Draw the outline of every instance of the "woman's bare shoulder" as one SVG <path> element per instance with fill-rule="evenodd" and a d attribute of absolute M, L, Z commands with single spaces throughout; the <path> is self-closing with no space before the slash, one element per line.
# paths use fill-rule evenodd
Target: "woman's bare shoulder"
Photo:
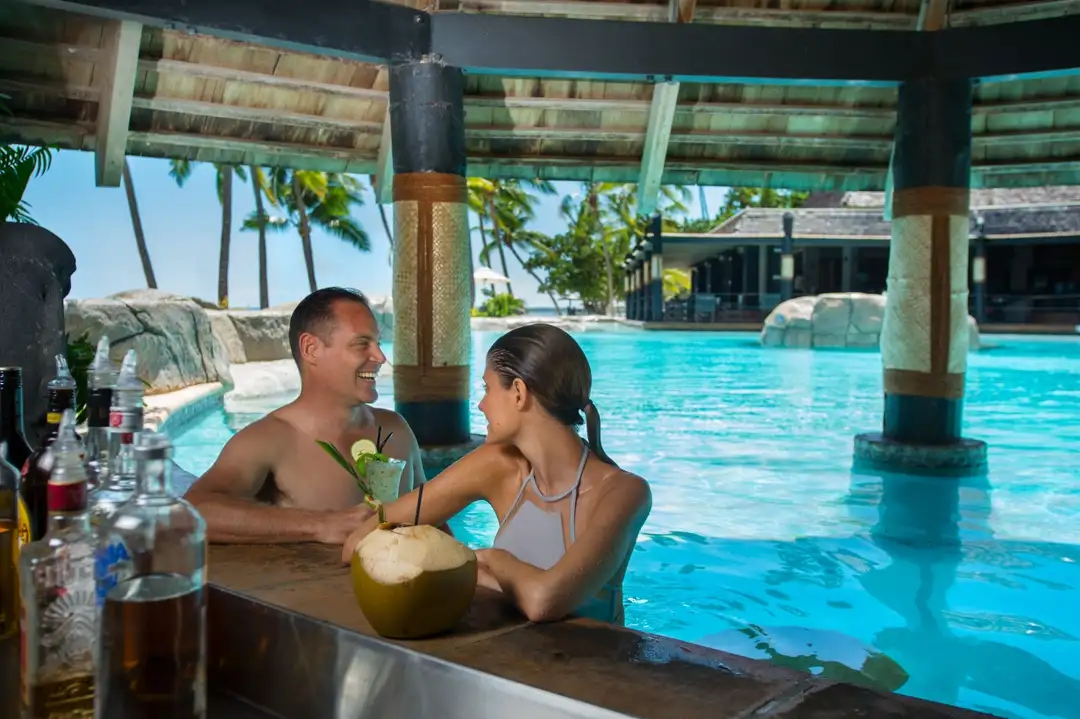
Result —
<path fill-rule="evenodd" d="M 476 466 L 482 465 L 500 474 L 517 474 L 528 468 L 528 462 L 518 449 L 510 445 L 498 443 L 486 443 L 471 451 L 464 459 L 468 459 Z"/>
<path fill-rule="evenodd" d="M 602 496 L 619 497 L 621 501 L 641 509 L 650 509 L 652 501 L 650 483 L 641 476 L 618 467 L 613 467 L 598 481 L 598 488 Z"/>

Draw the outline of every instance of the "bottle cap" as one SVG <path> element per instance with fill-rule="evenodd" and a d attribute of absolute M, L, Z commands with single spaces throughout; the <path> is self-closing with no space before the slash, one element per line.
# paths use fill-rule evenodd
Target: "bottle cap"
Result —
<path fill-rule="evenodd" d="M 137 352 L 133 349 L 129 349 L 125 355 L 123 360 L 117 377 L 115 389 L 122 391 L 141 391 L 145 388 L 137 373 Z"/>
<path fill-rule="evenodd" d="M 166 435 L 159 432 L 146 431 L 141 433 L 135 445 L 134 450 L 138 459 L 149 460 L 162 460 L 171 458 L 173 447 L 170 438 Z"/>
<path fill-rule="evenodd" d="M 100 386 L 110 384 L 114 381 L 116 376 L 113 364 L 110 359 L 110 341 L 107 335 L 103 334 L 98 341 L 94 358 L 88 370 L 89 375 L 94 379 L 95 383 Z"/>
<path fill-rule="evenodd" d="M 66 357 L 62 354 L 55 355 L 56 369 L 56 377 L 47 384 L 47 390 L 76 390 L 76 383 L 70 371 Z"/>

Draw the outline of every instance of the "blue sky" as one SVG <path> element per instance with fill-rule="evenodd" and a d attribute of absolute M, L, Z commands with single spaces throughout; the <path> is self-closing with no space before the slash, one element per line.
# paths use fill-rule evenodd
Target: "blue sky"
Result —
<path fill-rule="evenodd" d="M 67 242 L 76 256 L 78 268 L 73 278 L 71 298 L 92 298 L 146 286 L 136 249 L 124 188 L 97 188 L 94 183 L 94 156 L 88 152 L 60 151 L 47 174 L 32 180 L 25 195 L 35 219 Z M 129 161 L 147 242 L 159 289 L 215 301 L 216 296 L 221 210 L 216 196 L 213 167 L 200 163 L 182 190 L 168 174 L 168 161 L 132 157 Z M 390 295 L 392 277 L 388 260 L 389 245 L 371 192 L 366 192 L 366 204 L 354 213 L 371 237 L 371 252 L 362 254 L 335 238 L 316 232 L 313 237 L 316 280 L 320 286 L 341 285 L 356 287 L 371 295 Z M 257 234 L 237 229 L 255 207 L 250 184 L 235 182 L 229 282 L 231 307 L 258 306 Z M 268 235 L 268 268 L 271 305 L 298 300 L 308 293 L 299 236 L 291 232 Z M 555 183 L 559 194 L 542 199 L 533 228 L 553 235 L 565 227 L 557 211 L 561 196 L 579 191 L 578 183 Z M 551 306 L 547 297 L 537 292 L 536 283 L 509 257 L 514 292 L 532 306 Z M 716 213 L 727 188 L 706 188 L 708 211 Z M 692 217 L 700 215 L 697 188 L 693 188 Z M 480 243 L 473 241 L 474 254 Z"/>

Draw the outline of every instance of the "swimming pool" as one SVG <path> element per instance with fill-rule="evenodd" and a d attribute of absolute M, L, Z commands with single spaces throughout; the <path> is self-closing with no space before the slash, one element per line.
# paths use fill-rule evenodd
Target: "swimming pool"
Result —
<path fill-rule="evenodd" d="M 970 355 L 965 433 L 990 443 L 990 475 L 961 481 L 852 472 L 852 435 L 881 427 L 881 365 L 877 351 L 765 350 L 750 333 L 583 332 L 576 336 L 594 366 L 593 398 L 602 413 L 605 448 L 617 462 L 651 480 L 655 505 L 626 575 L 627 623 L 634 628 L 765 658 L 760 639 L 767 634 L 771 649 L 787 655 L 814 654 L 818 660 L 786 660 L 819 671 L 829 657 L 858 667 L 866 646 L 886 655 L 904 671 L 877 671 L 881 683 L 899 692 L 1015 718 L 1080 717 L 1080 339 L 986 336 L 992 348 Z M 230 433 L 288 398 L 277 397 L 245 414 L 207 413 L 176 436 L 177 462 L 192 472 L 204 472 Z M 489 546 L 497 524 L 488 507 L 474 506 L 451 525 L 472 546 Z M 483 416 L 474 408 L 481 391 L 479 361 L 473 372 L 473 427 L 483 433 Z M 473 357 L 482 358 L 498 333 L 475 333 Z M 389 384 L 381 380 L 382 406 L 393 406 Z"/>

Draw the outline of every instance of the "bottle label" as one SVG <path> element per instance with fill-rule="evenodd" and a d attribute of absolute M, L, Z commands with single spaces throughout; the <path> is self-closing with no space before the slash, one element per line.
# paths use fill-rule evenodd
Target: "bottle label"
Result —
<path fill-rule="evenodd" d="M 143 407 L 136 408 L 112 409 L 109 415 L 109 426 L 111 431 L 123 434 L 130 434 L 142 431 L 143 427 Z"/>
<path fill-rule="evenodd" d="M 87 423 L 89 427 L 101 428 L 109 426 L 111 410 L 112 390 L 105 388 L 99 388 L 90 390 L 87 401 Z"/>
<path fill-rule="evenodd" d="M 48 411 L 46 417 L 47 424 L 54 425 L 59 425 L 62 420 L 62 413 L 60 412 Z"/>
<path fill-rule="evenodd" d="M 25 503 L 21 496 L 17 496 L 17 541 L 13 544 L 15 565 L 18 566 L 19 558 L 22 546 L 28 544 L 31 540 L 32 533 L 29 513 Z"/>
<path fill-rule="evenodd" d="M 62 484 L 49 481 L 47 488 L 47 504 L 49 512 L 72 512 L 84 510 L 87 506 L 87 483 L 83 481 Z"/>
<path fill-rule="evenodd" d="M 114 538 L 108 544 L 98 549 L 95 560 L 96 596 L 98 606 L 103 605 L 110 590 L 130 574 L 131 562 L 131 556 L 122 540 Z"/>

